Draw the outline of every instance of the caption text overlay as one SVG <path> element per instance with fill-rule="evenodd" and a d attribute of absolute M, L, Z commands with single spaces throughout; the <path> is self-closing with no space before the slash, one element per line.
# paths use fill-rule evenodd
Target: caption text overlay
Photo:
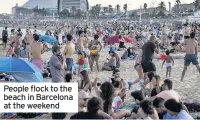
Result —
<path fill-rule="evenodd" d="M 76 83 L 1 83 L 0 86 L 0 112 L 22 112 L 26 113 L 35 112 L 64 112 L 78 112 L 78 84 Z"/>

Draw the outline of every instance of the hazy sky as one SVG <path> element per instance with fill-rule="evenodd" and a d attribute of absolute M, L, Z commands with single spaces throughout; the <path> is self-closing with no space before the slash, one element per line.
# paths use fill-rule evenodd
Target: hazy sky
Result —
<path fill-rule="evenodd" d="M 148 3 L 148 7 L 152 6 L 152 1 L 155 2 L 155 6 L 162 0 L 88 0 L 91 7 L 91 5 L 99 4 L 102 4 L 102 6 L 107 6 L 111 4 L 111 5 L 116 6 L 116 4 L 120 4 L 122 5 L 126 3 L 128 3 L 128 9 L 137 9 L 141 6 L 140 5 L 144 6 L 143 5 L 145 2 Z M 20 7 L 22 5 L 27 1 L 29 0 L 0 0 L 1 1 L 0 8 L 0 13 L 11 13 L 11 8 L 17 4 L 15 3 L 18 3 Z M 172 4 L 173 5 L 175 0 L 167 0 L 163 0 L 166 4 L 168 7 L 168 2 L 170 1 Z M 181 0 L 182 3 L 190 3 L 194 1 L 195 0 Z"/>

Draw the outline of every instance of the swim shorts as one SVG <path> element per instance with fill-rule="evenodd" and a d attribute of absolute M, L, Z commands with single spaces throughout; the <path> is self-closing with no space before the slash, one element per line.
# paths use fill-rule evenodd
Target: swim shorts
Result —
<path fill-rule="evenodd" d="M 72 71 L 73 63 L 73 59 L 71 58 L 67 58 L 66 61 L 67 67 L 66 71 Z"/>
<path fill-rule="evenodd" d="M 166 63 L 166 68 L 168 69 L 172 68 L 172 63 Z"/>
<path fill-rule="evenodd" d="M 8 37 L 7 36 L 3 36 L 2 41 L 4 42 L 2 43 L 7 43 Z"/>
<path fill-rule="evenodd" d="M 189 39 L 191 37 L 189 36 L 184 36 L 184 39 Z"/>
<path fill-rule="evenodd" d="M 189 66 L 191 62 L 193 65 L 198 65 L 199 64 L 198 60 L 197 55 L 193 54 L 186 54 L 184 60 L 184 64 L 185 66 Z"/>
<path fill-rule="evenodd" d="M 155 64 L 150 60 L 146 60 L 141 63 L 143 70 L 144 73 L 153 72 L 157 71 L 156 70 Z"/>

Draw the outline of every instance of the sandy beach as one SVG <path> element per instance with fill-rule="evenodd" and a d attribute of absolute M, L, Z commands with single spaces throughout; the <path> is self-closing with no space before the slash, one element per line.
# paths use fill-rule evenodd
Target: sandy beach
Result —
<path fill-rule="evenodd" d="M 200 102 L 200 83 L 199 85 L 200 80 L 200 76 L 195 66 L 192 65 L 188 67 L 188 69 L 183 82 L 180 82 L 182 70 L 183 70 L 183 66 L 184 60 L 182 59 L 175 59 L 175 64 L 172 69 L 172 76 L 170 79 L 172 80 L 174 84 L 174 88 L 180 95 L 183 101 L 196 102 Z M 127 81 L 132 81 L 138 78 L 137 74 L 134 68 L 134 66 L 135 60 L 122 60 L 121 63 L 121 67 L 120 69 L 122 78 L 126 80 Z M 100 78 L 101 82 L 103 82 L 107 80 L 111 77 L 112 77 L 112 72 L 107 71 L 103 71 L 97 72 L 95 64 L 94 65 L 94 72 L 90 73 L 90 77 L 91 81 L 94 81 L 95 77 L 96 77 Z M 161 76 L 162 80 L 166 79 L 165 78 L 165 67 L 162 68 L 162 62 L 164 61 L 160 60 L 154 59 L 154 63 L 156 64 L 157 72 L 157 74 Z M 106 58 L 108 58 L 109 57 L 108 52 L 108 48 L 101 50 L 100 64 L 101 68 Z M 125 98 L 125 103 L 128 105 L 132 104 L 134 101 L 130 95 L 130 94 L 134 89 L 135 91 L 135 86 L 133 86 L 130 91 L 128 89 L 126 100 Z M 50 51 L 43 54 L 43 59 L 44 61 L 48 61 L 53 52 Z M 6 52 L 5 50 L 2 50 L 2 44 L 0 47 L 0 56 L 5 56 Z M 76 76 L 75 75 L 73 81 L 77 81 L 80 80 L 80 77 Z M 117 52 L 120 56 L 122 55 L 124 51 L 117 51 Z M 46 119 L 50 117 L 49 115 L 45 115 L 41 117 Z M 74 58 L 75 62 L 77 60 L 77 56 L 75 53 Z M 91 96 L 95 96 L 94 90 L 93 92 L 92 90 Z M 49 79 L 45 79 L 45 82 L 49 82 L 51 80 Z M 184 53 L 179 53 L 180 56 L 184 56 Z"/>

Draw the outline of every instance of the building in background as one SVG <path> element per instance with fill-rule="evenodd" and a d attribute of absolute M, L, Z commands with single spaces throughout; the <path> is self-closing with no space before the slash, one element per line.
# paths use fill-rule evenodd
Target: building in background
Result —
<path fill-rule="evenodd" d="M 84 12 L 87 12 L 89 6 L 88 1 L 89 0 L 58 0 L 58 11 L 59 13 L 63 10 L 66 9 L 70 10 L 72 7 L 76 7 L 74 8 L 79 9 Z"/>
<path fill-rule="evenodd" d="M 58 11 L 58 9 L 56 8 L 46 8 L 46 12 L 47 11 L 49 15 L 57 15 Z"/>
<path fill-rule="evenodd" d="M 46 8 L 57 8 L 57 1 L 59 0 L 29 0 L 21 7 L 28 8 L 35 8 L 37 5 L 39 9 Z"/>
<path fill-rule="evenodd" d="M 180 4 L 178 5 L 180 6 L 176 5 L 172 8 L 172 12 L 177 13 L 179 12 L 182 13 L 190 12 L 191 10 L 191 12 L 195 10 L 195 6 L 194 3 L 189 3 L 191 4 Z"/>

